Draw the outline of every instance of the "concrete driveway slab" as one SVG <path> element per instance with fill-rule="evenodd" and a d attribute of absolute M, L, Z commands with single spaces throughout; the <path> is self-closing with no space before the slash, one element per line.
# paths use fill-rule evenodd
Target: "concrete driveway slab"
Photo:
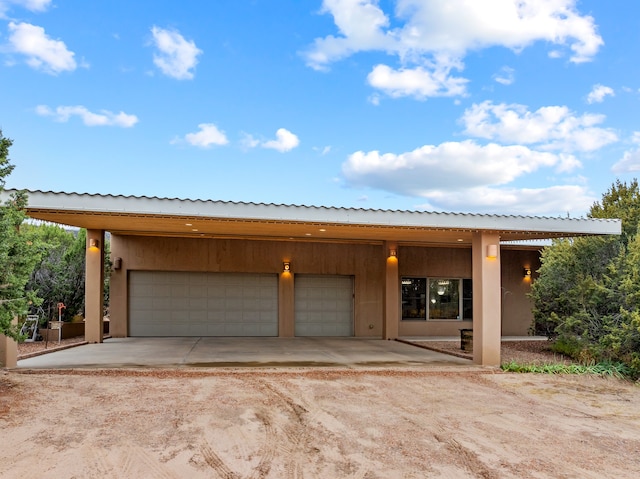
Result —
<path fill-rule="evenodd" d="M 471 361 L 397 342 L 374 339 L 348 338 L 223 338 L 201 337 L 197 338 L 115 338 L 106 340 L 101 344 L 89 344 L 18 361 L 18 368 L 27 369 L 140 367 L 345 367 L 349 368 L 368 367 L 413 366 L 474 366 Z"/>

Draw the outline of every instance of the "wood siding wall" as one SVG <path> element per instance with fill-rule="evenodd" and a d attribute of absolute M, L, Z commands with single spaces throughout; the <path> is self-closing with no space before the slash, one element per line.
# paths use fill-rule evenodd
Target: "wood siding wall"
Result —
<path fill-rule="evenodd" d="M 263 273 L 280 273 L 280 315 L 279 332 L 282 337 L 293 333 L 293 308 L 291 280 L 282 276 L 283 262 L 290 261 L 294 284 L 296 274 L 350 275 L 354 277 L 354 332 L 357 337 L 382 337 L 383 333 L 385 262 L 386 252 L 384 245 L 320 243 L 226 239 L 198 239 L 111 235 L 112 258 L 122 258 L 121 269 L 112 272 L 110 296 L 110 326 L 113 337 L 126 337 L 128 333 L 128 270 Z M 534 271 L 539 268 L 538 251 L 502 250 L 502 282 L 506 297 L 503 303 L 503 335 L 526 335 L 532 317 L 528 294 L 530 283 L 523 279 L 522 268 L 529 265 Z M 399 274 L 398 289 L 401 276 L 471 278 L 471 248 L 410 247 L 401 245 L 398 249 Z M 471 321 L 441 321 L 399 322 L 399 336 L 458 336 L 460 328 L 471 328 Z"/>

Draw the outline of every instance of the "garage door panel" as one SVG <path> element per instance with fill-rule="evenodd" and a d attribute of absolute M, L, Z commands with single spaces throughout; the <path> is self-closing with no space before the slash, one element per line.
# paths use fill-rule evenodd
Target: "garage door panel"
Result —
<path fill-rule="evenodd" d="M 353 278 L 349 276 L 311 275 L 295 275 L 295 336 L 353 336 Z"/>
<path fill-rule="evenodd" d="M 152 303 L 152 305 L 151 309 L 154 310 L 170 310 L 172 305 L 171 300 L 168 296 L 163 296 L 165 297 L 155 297 L 151 299 Z"/>
<path fill-rule="evenodd" d="M 132 271 L 129 280 L 129 306 L 130 336 L 277 336 L 277 275 L 213 273 L 157 272 Z"/>

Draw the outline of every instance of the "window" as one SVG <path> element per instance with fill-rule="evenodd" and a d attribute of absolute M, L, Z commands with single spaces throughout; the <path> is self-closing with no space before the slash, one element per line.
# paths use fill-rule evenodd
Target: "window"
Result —
<path fill-rule="evenodd" d="M 426 286 L 427 282 L 426 278 L 402 278 L 402 320 L 426 320 Z"/>
<path fill-rule="evenodd" d="M 415 278 L 403 277 L 402 282 L 402 320 L 472 320 L 473 305 L 472 300 L 472 279 L 446 278 Z"/>

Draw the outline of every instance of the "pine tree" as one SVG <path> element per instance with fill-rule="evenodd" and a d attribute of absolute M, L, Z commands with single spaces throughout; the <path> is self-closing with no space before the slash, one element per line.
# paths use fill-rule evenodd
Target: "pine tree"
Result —
<path fill-rule="evenodd" d="M 15 339 L 19 339 L 18 325 L 13 322 L 15 318 L 25 314 L 30 303 L 36 301 L 35 294 L 25 292 L 25 286 L 38 259 L 38 254 L 34 244 L 20 232 L 20 226 L 26 217 L 25 210 L 27 203 L 27 195 L 23 192 L 14 193 L 4 205 L 0 205 L 0 333 Z M 9 149 L 12 144 L 12 140 L 5 138 L 0 129 L 0 193 L 4 188 L 7 176 L 12 172 L 14 168 L 9 159 Z"/>

